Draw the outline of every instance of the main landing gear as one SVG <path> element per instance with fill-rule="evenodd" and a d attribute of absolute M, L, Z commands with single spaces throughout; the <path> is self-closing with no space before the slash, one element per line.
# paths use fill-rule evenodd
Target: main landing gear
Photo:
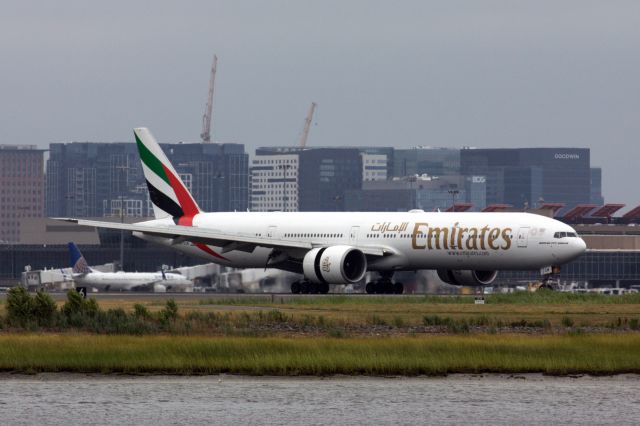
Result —
<path fill-rule="evenodd" d="M 325 283 L 315 283 L 305 280 L 296 281 L 291 284 L 291 294 L 327 294 L 329 291 L 329 284 Z"/>
<path fill-rule="evenodd" d="M 393 282 L 392 279 L 393 273 L 384 273 L 379 280 L 373 281 L 367 283 L 365 289 L 367 294 L 402 294 L 404 290 L 404 285 L 400 282 Z"/>

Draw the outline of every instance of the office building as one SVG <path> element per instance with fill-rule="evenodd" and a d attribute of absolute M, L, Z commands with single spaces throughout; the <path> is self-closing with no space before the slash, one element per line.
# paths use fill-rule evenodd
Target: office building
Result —
<path fill-rule="evenodd" d="M 487 188 L 486 204 L 510 204 L 517 208 L 534 207 L 543 201 L 565 203 L 568 209 L 578 204 L 591 202 L 590 150 L 582 148 L 520 148 L 516 149 L 464 149 L 460 152 L 461 174 L 468 176 L 485 176 Z"/>
<path fill-rule="evenodd" d="M 590 170 L 590 204 L 603 205 L 604 203 L 604 198 L 602 194 L 602 169 L 599 167 L 592 167 Z"/>
<path fill-rule="evenodd" d="M 407 211 L 413 209 L 421 209 L 427 211 L 446 210 L 454 204 L 472 204 L 467 210 L 472 211 L 478 211 L 485 207 L 485 196 L 486 188 L 484 176 L 450 176 L 434 177 L 423 175 L 421 176 L 411 176 L 382 181 L 363 182 L 362 189 L 351 189 L 345 192 L 345 210 L 350 211 Z"/>
<path fill-rule="evenodd" d="M 298 211 L 298 174 L 299 156 L 296 152 L 291 154 L 258 155 L 253 159 L 251 169 L 251 211 Z"/>
<path fill-rule="evenodd" d="M 432 176 L 460 175 L 460 149 L 438 148 L 419 146 L 406 149 L 395 149 L 393 155 L 393 177 L 401 177 L 426 174 Z"/>
<path fill-rule="evenodd" d="M 0 240 L 4 243 L 12 243 L 20 240 L 20 218 L 33 218 L 42 217 L 44 213 L 44 151 L 31 145 L 0 145 Z"/>
<path fill-rule="evenodd" d="M 152 216 L 153 213 L 136 145 L 132 143 L 100 143 L 74 142 L 70 143 L 55 143 L 50 145 L 50 156 L 47 163 L 46 210 L 48 216 L 93 217 L 120 215 L 142 217 Z M 246 210 L 248 206 L 248 156 L 241 144 L 221 144 L 181 143 L 177 144 L 162 144 L 162 148 L 189 190 L 204 211 L 223 211 Z"/>
<path fill-rule="evenodd" d="M 337 148 L 263 147 L 257 149 L 251 168 L 251 211 L 336 211 L 344 209 L 344 191 L 348 189 L 360 189 L 363 181 L 376 181 L 387 180 L 394 148 L 384 147 L 343 147 Z"/>

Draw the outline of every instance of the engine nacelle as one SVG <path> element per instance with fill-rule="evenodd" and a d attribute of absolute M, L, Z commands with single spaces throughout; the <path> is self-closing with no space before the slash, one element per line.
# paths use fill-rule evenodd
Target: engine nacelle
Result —
<path fill-rule="evenodd" d="M 343 245 L 332 246 L 312 249 L 306 254 L 303 260 L 303 270 L 305 278 L 315 283 L 342 284 L 354 283 L 360 281 L 365 275 L 367 268 L 367 264 L 366 257 L 363 252 L 354 247 Z"/>
<path fill-rule="evenodd" d="M 153 285 L 153 292 L 156 293 L 166 293 L 167 289 L 166 285 L 158 284 L 157 283 Z"/>
<path fill-rule="evenodd" d="M 499 271 L 461 270 L 449 270 L 439 269 L 437 272 L 439 278 L 446 283 L 454 285 L 465 286 L 483 286 L 491 284 L 496 278 Z"/>

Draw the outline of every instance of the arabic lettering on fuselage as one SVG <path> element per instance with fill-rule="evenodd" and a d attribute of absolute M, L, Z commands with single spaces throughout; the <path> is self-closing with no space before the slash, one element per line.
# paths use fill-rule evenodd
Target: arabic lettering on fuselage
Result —
<path fill-rule="evenodd" d="M 383 222 L 381 223 L 377 223 L 372 226 L 371 229 L 372 232 L 386 233 L 391 232 L 402 232 L 406 230 L 409 226 L 409 222 L 403 222 L 398 224 L 394 224 L 391 222 Z"/>

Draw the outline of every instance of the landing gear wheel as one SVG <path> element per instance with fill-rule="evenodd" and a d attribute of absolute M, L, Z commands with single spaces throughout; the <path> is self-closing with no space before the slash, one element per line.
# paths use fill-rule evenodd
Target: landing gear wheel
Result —
<path fill-rule="evenodd" d="M 369 294 L 375 294 L 376 292 L 376 283 L 374 282 L 370 282 L 366 284 L 365 289 L 366 293 Z"/>
<path fill-rule="evenodd" d="M 393 284 L 393 293 L 396 294 L 403 294 L 404 288 L 404 287 L 403 283 L 399 282 L 397 282 Z"/>
<path fill-rule="evenodd" d="M 328 293 L 330 288 L 329 285 L 330 284 L 324 283 L 318 285 L 318 293 L 322 294 L 326 294 Z"/>
<path fill-rule="evenodd" d="M 300 294 L 301 292 L 302 285 L 301 284 L 299 281 L 296 281 L 291 284 L 291 293 L 294 294 Z"/>
<path fill-rule="evenodd" d="M 309 287 L 308 293 L 311 294 L 315 294 L 319 293 L 319 285 L 316 283 L 309 283 L 308 289 Z"/>
<path fill-rule="evenodd" d="M 301 284 L 301 289 L 300 293 L 303 294 L 309 294 L 310 292 L 310 283 L 306 281 L 303 281 Z"/>

